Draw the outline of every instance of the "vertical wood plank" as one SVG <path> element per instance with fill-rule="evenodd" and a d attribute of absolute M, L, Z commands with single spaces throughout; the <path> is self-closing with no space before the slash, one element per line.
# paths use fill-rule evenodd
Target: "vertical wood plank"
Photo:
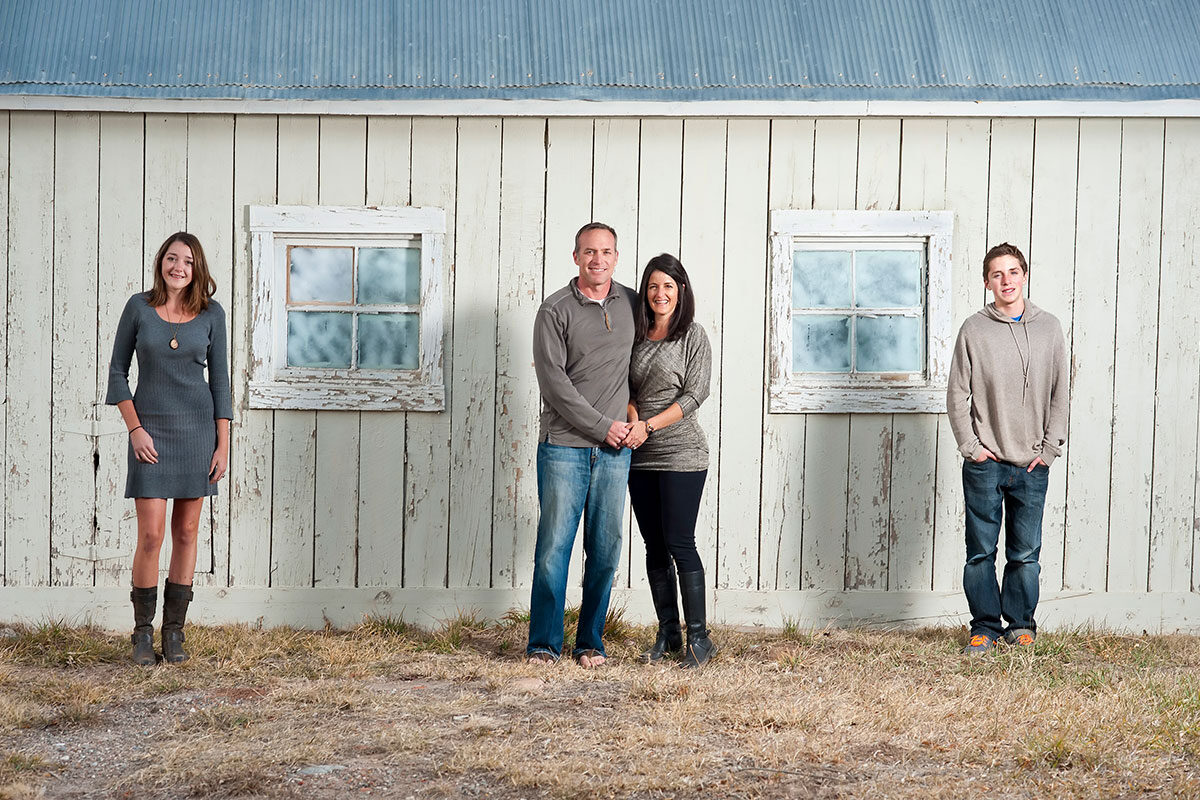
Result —
<path fill-rule="evenodd" d="M 314 586 L 354 586 L 356 581 L 359 442 L 360 411 L 318 411 L 316 417 L 316 463 L 314 541 Z M 319 175 L 319 204 L 324 205 L 359 205 L 364 202 L 366 187 L 366 119 L 359 117 L 326 116 L 320 118 Z"/>
<path fill-rule="evenodd" d="M 153 260 L 162 242 L 173 233 L 187 229 L 187 147 L 189 118 L 185 115 L 147 115 L 145 138 L 145 186 L 144 203 L 145 213 L 143 243 L 144 287 L 149 288 L 153 281 Z M 211 520 L 202 515 L 198 537 L 197 575 L 210 570 L 212 559 L 204 557 L 211 552 Z M 160 580 L 166 577 L 172 548 L 168 528 L 160 554 Z"/>
<path fill-rule="evenodd" d="M 1146 389 L 1155 384 L 1163 182 L 1164 121 L 1160 119 L 1125 119 L 1122 126 L 1117 263 L 1115 357 L 1113 380 L 1112 469 L 1108 521 L 1109 535 L 1107 589 L 1114 592 L 1139 592 L 1147 590 L 1149 563 L 1151 493 L 1154 443 L 1154 395 Z"/>
<path fill-rule="evenodd" d="M 635 289 L 639 287 L 642 272 L 648 260 L 664 252 L 679 256 L 682 194 L 683 121 L 676 119 L 648 119 L 641 122 L 637 207 L 637 245 L 634 258 L 622 259 L 618 266 L 618 280 Z M 622 559 L 622 571 L 614 581 L 619 586 L 646 586 L 643 539 L 631 509 L 627 507 L 626 522 L 628 529 L 628 559 Z"/>
<path fill-rule="evenodd" d="M 725 342 L 721 324 L 722 312 L 724 200 L 727 124 L 724 120 L 685 120 L 683 146 L 681 233 L 679 257 L 690 277 L 696 302 L 695 320 L 704 326 L 712 347 L 713 369 L 708 400 L 698 409 L 698 421 L 705 434 L 709 451 L 709 465 L 695 532 L 697 549 L 707 570 L 716 564 L 718 501 L 720 489 L 719 454 L 721 447 L 720 431 L 721 365 Z M 640 541 L 632 541 L 631 573 L 644 573 L 644 548 Z"/>
<path fill-rule="evenodd" d="M 1028 253 L 1031 227 L 1034 148 L 1034 121 L 1029 119 L 1006 118 L 993 120 L 988 192 L 988 224 L 987 247 L 1007 240 Z"/>
<path fill-rule="evenodd" d="M 931 590 L 933 581 L 935 484 L 938 416 L 929 414 L 895 414 L 893 418 L 893 431 L 889 531 L 888 589 L 904 591 Z M 902 122 L 899 198 L 899 208 L 906 210 L 937 210 L 946 208 L 947 121 L 938 119 L 913 119 Z"/>
<path fill-rule="evenodd" d="M 226 311 L 227 328 L 231 324 L 233 273 L 233 243 L 229 213 L 233 200 L 233 117 L 226 115 L 196 115 L 189 118 L 188 131 L 187 226 L 200 239 L 217 285 L 216 299 Z M 218 487 L 218 495 L 209 499 L 201 519 L 197 565 L 196 584 L 204 586 L 228 586 L 229 560 L 230 481 L 228 476 Z M 227 347 L 230 340 L 227 329 Z"/>
<path fill-rule="evenodd" d="M 1196 519 L 1197 404 L 1200 393 L 1200 311 L 1194 299 L 1200 286 L 1196 266 L 1200 257 L 1195 227 L 1200 214 L 1200 200 L 1194 188 L 1200 183 L 1200 119 L 1170 119 L 1166 121 L 1163 204 L 1162 259 L 1159 301 L 1159 323 L 1149 581 L 1149 592 L 1188 591 L 1194 588 Z"/>
<path fill-rule="evenodd" d="M 99 195 L 97 327 L 98 341 L 96 388 L 97 403 L 104 401 L 115 330 L 126 302 L 133 293 L 143 289 L 146 275 L 143 240 L 143 192 L 145 117 L 140 114 L 102 114 L 99 122 Z M 127 464 L 128 436 L 116 407 L 100 409 L 100 436 L 97 441 L 99 459 L 96 470 L 97 545 L 105 550 L 124 552 L 128 557 L 98 562 L 95 576 L 97 586 L 124 586 L 130 583 L 131 557 L 136 546 L 136 515 L 133 501 L 124 497 Z M 131 385 L 136 379 L 136 359 L 130 374 Z"/>
<path fill-rule="evenodd" d="M 51 513 L 50 525 L 51 584 L 63 586 L 93 585 L 94 563 L 85 557 L 95 535 L 95 472 L 93 458 L 92 422 L 96 399 L 94 382 L 80 379 L 97 373 L 96 321 L 90 310 L 97 300 L 98 276 L 96 261 L 98 226 L 99 120 L 97 114 L 61 112 L 55 118 L 54 192 L 53 321 L 51 360 L 52 387 L 50 475 Z"/>
<path fill-rule="evenodd" d="M 274 415 L 270 410 L 248 408 L 247 376 L 249 368 L 253 287 L 249 245 L 247 207 L 251 205 L 270 205 L 276 202 L 278 123 L 276 116 L 237 116 L 234 133 L 233 235 L 229 246 L 234 269 L 228 282 L 234 291 L 228 323 L 232 353 L 231 364 L 234 411 L 228 484 L 222 490 L 230 495 L 228 582 L 230 586 L 266 586 L 270 585 L 272 520 L 271 512 Z"/>
<path fill-rule="evenodd" d="M 272 465 L 272 489 L 271 586 L 312 586 L 314 579 L 314 557 L 313 544 L 315 517 L 316 413 L 312 411 L 281 410 L 274 412 L 274 429 Z M 278 169 L 276 182 L 278 203 L 288 205 L 314 205 L 318 204 L 320 118 L 309 116 L 281 116 L 278 120 Z"/>
<path fill-rule="evenodd" d="M 947 121 L 946 167 L 946 207 L 955 211 L 954 251 L 952 257 L 952 316 L 956 330 L 967 317 L 979 309 L 982 283 L 980 263 L 986 250 L 987 202 L 990 126 L 988 120 L 956 119 Z M 939 415 L 937 431 L 934 524 L 933 587 L 935 591 L 961 590 L 961 578 L 965 557 L 964 521 L 965 515 L 961 475 L 963 460 L 959 453 L 946 415 Z"/>
<path fill-rule="evenodd" d="M 886 589 L 888 573 L 890 498 L 892 462 L 892 416 L 888 414 L 855 414 L 850 418 L 845 585 L 847 589 Z M 856 208 L 863 210 L 894 210 L 898 203 L 900 145 L 900 122 L 893 119 L 863 119 L 859 125 L 859 152 L 856 191 Z"/>
<path fill-rule="evenodd" d="M 7 319 L 9 259 L 9 232 L 8 225 L 10 212 L 9 197 L 9 180 L 0 180 L 0 245 L 0 286 L 3 290 L 3 303 L 0 307 Z M 0 112 L 0 175 L 10 176 L 10 112 Z M 7 584 L 5 568 L 6 513 L 0 513 L 0 585 Z M 6 378 L 7 370 L 7 330 L 0 330 L 0 379 Z M 7 481 L 0 481 L 0 508 L 6 509 Z M 7 429 L 6 418 L 7 414 L 6 403 L 4 408 L 0 408 L 0 425 Z M 0 453 L 4 460 L 3 467 L 7 467 L 7 454 Z"/>
<path fill-rule="evenodd" d="M 403 567 L 404 482 L 402 465 L 406 448 L 406 414 L 401 412 L 384 412 L 376 411 L 360 416 L 358 539 L 358 586 L 398 586 L 402 583 Z M 367 145 L 366 204 L 382 206 L 405 206 L 410 204 L 412 120 L 406 117 L 369 117 L 367 124 Z"/>
<path fill-rule="evenodd" d="M 471 221 L 456 234 L 455 264 L 464 264 L 463 281 L 456 281 L 454 299 L 453 401 L 450 405 L 451 427 L 451 453 L 450 492 L 455 501 L 450 510 L 449 587 L 489 586 L 491 576 L 492 498 L 494 491 L 497 326 L 499 272 L 501 125 L 499 118 L 463 118 L 459 124 L 458 155 L 459 169 L 457 207 L 460 217 Z"/>
<path fill-rule="evenodd" d="M 1104 591 L 1106 582 L 1109 487 L 1112 460 L 1113 386 L 1121 153 L 1121 120 L 1082 119 L 1079 132 L 1079 179 L 1076 208 L 1076 276 L 1073 299 L 1074 330 L 1071 367 L 1074 374 L 1070 397 L 1070 429 L 1067 440 L 1072 441 L 1071 457 L 1066 465 L 1068 504 L 1064 544 L 1063 588 Z"/>
<path fill-rule="evenodd" d="M 531 572 L 537 520 L 536 445 L 538 436 L 539 394 L 531 353 L 534 319 L 542 298 L 538 290 L 542 277 L 547 158 L 547 121 L 543 119 L 504 119 L 501 173 L 501 207 L 499 237 L 499 294 L 497 307 L 494 489 L 491 585 L 500 588 L 520 586 Z M 585 153 L 589 153 L 591 133 L 588 127 Z"/>
<path fill-rule="evenodd" d="M 51 325 L 45 324 L 53 318 L 52 290 L 45 276 L 54 274 L 54 252 L 55 118 L 53 113 L 33 112 L 11 115 L 9 138 L 9 265 L 20 264 L 20 268 L 10 272 L 7 317 L 7 352 L 26 356 L 8 359 L 5 431 L 6 585 L 41 586 L 50 581 L 50 514 L 51 376 L 42 359 L 32 356 L 51 352 Z"/>
<path fill-rule="evenodd" d="M 445 413 L 408 413 L 405 468 L 404 586 L 444 586 L 447 574 L 450 462 L 450 415 Z M 447 218 L 446 257 L 442 273 L 445 329 L 443 333 L 443 373 L 447 378 L 446 408 L 453 408 L 453 385 L 449 378 L 452 374 L 453 308 L 455 265 L 449 255 L 455 252 L 456 224 L 456 176 L 457 120 L 453 118 L 417 118 L 412 124 L 412 203 L 416 206 L 432 206 L 445 209 Z"/>
<path fill-rule="evenodd" d="M 1030 246 L 1026 254 L 1030 264 L 1027 295 L 1042 308 L 1058 317 L 1062 324 L 1069 356 L 1072 345 L 1075 259 L 1076 189 L 1078 182 L 1079 120 L 1037 120 L 1033 194 L 1033 218 Z M 1041 554 L 1041 591 L 1054 591 L 1062 588 L 1067 516 L 1067 466 L 1070 460 L 1063 457 L 1051 468 L 1043 522 L 1043 544 Z M 989 240 L 988 245 L 997 244 L 1001 239 Z M 1068 438 L 1067 448 L 1070 453 L 1071 443 Z"/>
<path fill-rule="evenodd" d="M 843 589 L 845 582 L 850 416 L 845 414 L 810 414 L 806 422 L 804 449 L 804 536 L 802 546 L 802 588 Z M 858 120 L 850 119 L 816 120 L 814 145 L 813 208 L 823 210 L 854 209 L 857 188 Z"/>
<path fill-rule="evenodd" d="M 639 249 L 640 189 L 642 133 L 641 122 L 636 119 L 602 119 L 594 121 L 592 169 L 592 219 L 604 222 L 614 227 L 618 234 L 618 249 L 620 256 L 614 273 L 617 281 L 636 290 L 643 257 Z M 643 563 L 644 546 L 632 518 L 632 511 L 626 503 L 622 535 L 625 545 L 618 571 L 614 579 L 614 586 L 628 586 L 632 575 L 640 575 L 644 570 L 631 568 Z M 572 575 L 582 576 L 582 559 L 581 546 L 578 539 L 570 567 Z"/>
<path fill-rule="evenodd" d="M 763 431 L 762 522 L 758 588 L 762 590 L 782 589 L 793 590 L 801 588 L 802 544 L 805 533 L 804 499 L 805 493 L 805 437 L 807 414 L 764 414 Z M 769 172 L 768 204 L 771 211 L 791 209 L 803 210 L 812 208 L 815 123 L 811 120 L 775 119 L 771 121 L 771 164 Z"/>
<path fill-rule="evenodd" d="M 648 260 L 661 253 L 679 254 L 682 192 L 683 122 L 677 119 L 647 119 L 642 122 L 640 142 L 636 260 L 632 263 L 622 262 L 622 274 L 627 278 L 624 282 L 633 287 L 638 287 L 642 270 Z"/>
<path fill-rule="evenodd" d="M 591 119 L 554 119 L 549 122 L 547 132 L 548 137 L 542 294 L 538 301 L 563 287 L 577 276 L 578 271 L 571 258 L 574 233 L 587 221 L 596 220 L 612 225 L 618 233 L 618 253 L 625 247 L 634 247 L 636 227 L 622 224 L 623 217 L 613 216 L 621 207 L 613 202 L 616 191 L 610 186 L 600 198 L 593 194 L 605 179 L 617 180 L 616 175 L 602 170 L 627 168 L 631 175 L 627 197 L 618 198 L 621 202 L 632 203 L 635 210 L 627 219 L 636 220 L 637 121 L 622 120 L 616 131 L 622 134 L 613 139 L 614 131 L 597 121 L 595 131 Z M 582 576 L 582 538 L 577 534 L 569 567 L 569 581 L 578 586 Z M 528 547 L 528 559 L 517 563 L 521 573 L 520 585 L 531 583 L 533 564 L 533 547 L 536 543 L 536 526 Z M 622 280 L 620 272 L 626 257 L 618 259 L 618 281 Z M 532 328 L 529 340 L 532 353 Z"/>
<path fill-rule="evenodd" d="M 726 278 L 723 282 L 722 322 L 723 340 L 739 342 L 736 353 L 723 349 L 720 406 L 726 413 L 735 408 L 736 414 L 728 415 L 730 426 L 722 425 L 719 456 L 718 545 L 716 575 L 706 576 L 710 585 L 739 589 L 757 587 L 758 578 L 762 464 L 762 429 L 766 380 L 764 341 L 767 316 L 767 196 L 770 136 L 770 122 L 765 120 L 736 120 L 728 122 L 726 186 L 725 243 Z"/>

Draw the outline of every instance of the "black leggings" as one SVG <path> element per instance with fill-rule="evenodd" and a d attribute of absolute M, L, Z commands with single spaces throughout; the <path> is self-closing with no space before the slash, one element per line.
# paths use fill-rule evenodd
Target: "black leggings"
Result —
<path fill-rule="evenodd" d="M 702 571 L 703 566 L 695 544 L 695 527 L 707 471 L 686 472 L 631 470 L 629 474 L 629 489 L 631 502 L 646 548 L 646 570 L 669 569 L 672 558 L 679 573 Z"/>

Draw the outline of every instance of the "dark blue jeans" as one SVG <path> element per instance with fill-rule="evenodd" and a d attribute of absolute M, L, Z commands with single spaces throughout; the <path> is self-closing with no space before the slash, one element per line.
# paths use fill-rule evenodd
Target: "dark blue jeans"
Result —
<path fill-rule="evenodd" d="M 581 515 L 583 519 L 584 575 L 579 619 L 573 655 L 592 649 L 605 653 L 602 639 L 614 575 L 619 565 L 623 541 L 622 529 L 631 451 L 627 448 L 571 447 L 539 443 L 537 453 L 537 479 L 540 508 L 531 599 L 529 639 L 526 653 L 545 652 L 559 658 L 564 641 L 563 619 L 569 562 Z"/>
<path fill-rule="evenodd" d="M 1034 615 L 1039 596 L 1040 556 L 1043 511 L 1048 482 L 1048 468 L 1040 464 L 1029 473 L 1024 466 L 989 460 L 981 462 L 964 461 L 963 482 L 966 510 L 966 562 L 963 575 L 963 585 L 972 617 L 971 635 L 984 634 L 996 639 L 1008 630 L 1024 628 L 1036 630 Z M 1005 563 L 1002 587 L 997 585 L 995 562 L 1002 518 L 1005 529 Z"/>

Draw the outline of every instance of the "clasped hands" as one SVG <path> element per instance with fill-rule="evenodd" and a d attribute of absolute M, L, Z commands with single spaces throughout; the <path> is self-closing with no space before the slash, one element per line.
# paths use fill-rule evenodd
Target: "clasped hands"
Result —
<path fill-rule="evenodd" d="M 608 446 L 616 448 L 627 447 L 631 449 L 636 449 L 647 439 L 648 435 L 645 422 L 639 420 L 631 422 L 613 421 L 605 438 L 605 442 Z"/>

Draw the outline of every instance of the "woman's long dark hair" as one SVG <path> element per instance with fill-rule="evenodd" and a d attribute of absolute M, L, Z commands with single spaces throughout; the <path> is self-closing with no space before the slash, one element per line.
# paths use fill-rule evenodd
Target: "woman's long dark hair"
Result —
<path fill-rule="evenodd" d="M 183 293 L 182 306 L 188 313 L 198 314 L 208 308 L 210 298 L 215 294 L 216 286 L 208 267 L 205 255 L 198 238 L 189 233 L 181 231 L 173 234 L 162 243 L 154 259 L 153 284 L 148 293 L 148 304 L 154 307 L 161 306 L 167 302 L 168 295 L 162 273 L 162 263 L 171 244 L 181 242 L 191 250 L 193 259 L 192 272 L 192 281 Z"/>
<path fill-rule="evenodd" d="M 639 292 L 639 300 L 635 313 L 635 325 L 636 341 L 640 342 L 646 339 L 654 316 L 647 297 L 648 285 L 651 274 L 656 271 L 664 273 L 677 284 L 677 304 L 669 324 L 666 340 L 671 341 L 678 339 L 684 335 L 690 327 L 694 318 L 695 301 L 689 277 L 680 261 L 674 256 L 665 253 L 652 258 L 645 267 L 641 281 Z"/>

